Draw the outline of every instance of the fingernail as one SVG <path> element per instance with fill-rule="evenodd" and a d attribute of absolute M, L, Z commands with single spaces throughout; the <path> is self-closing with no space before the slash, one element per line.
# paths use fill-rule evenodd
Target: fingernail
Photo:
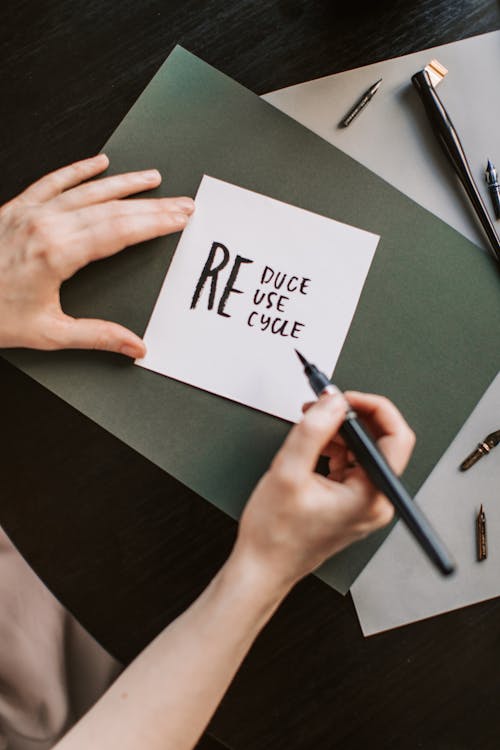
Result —
<path fill-rule="evenodd" d="M 109 159 L 107 155 L 103 153 L 101 153 L 97 155 L 93 158 L 97 161 L 102 161 L 108 163 L 109 163 Z"/>
<path fill-rule="evenodd" d="M 121 347 L 120 352 L 122 355 L 135 359 L 143 356 L 143 350 L 139 346 L 135 346 L 130 344 L 128 344 Z"/>
<path fill-rule="evenodd" d="M 183 197 L 175 200 L 175 205 L 182 211 L 186 213 L 193 213 L 195 206 L 194 202 L 191 198 L 187 197 Z"/>
<path fill-rule="evenodd" d="M 176 224 L 185 225 L 186 225 L 188 220 L 188 216 L 186 214 L 182 213 L 175 213 L 171 216 Z"/>
<path fill-rule="evenodd" d="M 149 170 L 142 173 L 142 178 L 147 182 L 156 182 L 160 180 L 161 180 L 161 176 L 158 170 L 154 169 L 156 170 Z"/>

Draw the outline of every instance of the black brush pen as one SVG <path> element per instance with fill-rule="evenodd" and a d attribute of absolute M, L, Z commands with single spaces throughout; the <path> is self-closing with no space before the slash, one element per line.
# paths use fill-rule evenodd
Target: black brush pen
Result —
<path fill-rule="evenodd" d="M 388 464 L 358 419 L 355 411 L 351 409 L 346 401 L 347 410 L 345 420 L 340 428 L 339 433 L 344 439 L 347 446 L 355 456 L 372 482 L 389 500 L 393 504 L 399 515 L 427 555 L 444 576 L 454 572 L 455 565 L 428 521 Z M 331 383 L 327 376 L 295 350 L 304 367 L 304 371 L 314 392 L 318 397 L 324 393 L 340 393 L 339 389 Z"/>
<path fill-rule="evenodd" d="M 475 182 L 462 145 L 450 117 L 436 91 L 427 69 L 423 69 L 412 76 L 412 81 L 419 94 L 434 132 L 445 154 L 451 163 L 465 190 L 488 238 L 493 256 L 500 264 L 500 241 Z"/>

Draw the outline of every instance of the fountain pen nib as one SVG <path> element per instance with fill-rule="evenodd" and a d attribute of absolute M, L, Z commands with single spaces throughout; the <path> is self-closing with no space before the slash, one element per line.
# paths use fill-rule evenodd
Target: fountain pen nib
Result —
<path fill-rule="evenodd" d="M 465 471 L 472 467 L 476 463 L 484 456 L 488 454 L 500 441 L 500 429 L 488 435 L 464 460 L 459 467 L 461 471 Z"/>

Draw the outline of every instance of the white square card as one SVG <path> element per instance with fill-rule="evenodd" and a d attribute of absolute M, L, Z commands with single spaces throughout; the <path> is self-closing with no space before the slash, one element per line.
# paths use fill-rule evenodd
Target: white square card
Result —
<path fill-rule="evenodd" d="M 295 353 L 295 348 L 329 374 L 333 371 L 353 317 L 379 238 L 375 235 L 219 180 L 204 175 L 196 197 L 196 209 L 180 240 L 144 335 L 148 354 L 136 364 L 202 389 L 290 421 L 300 419 L 302 402 L 311 399 L 312 394 Z"/>

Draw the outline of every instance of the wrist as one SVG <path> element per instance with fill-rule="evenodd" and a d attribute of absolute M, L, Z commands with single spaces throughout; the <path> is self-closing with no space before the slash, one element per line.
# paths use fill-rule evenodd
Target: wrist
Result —
<path fill-rule="evenodd" d="M 289 592 L 292 586 L 275 577 L 267 565 L 255 555 L 246 550 L 241 549 L 237 543 L 230 556 L 221 570 L 220 575 L 224 585 L 228 585 L 238 591 L 238 595 L 242 606 L 248 604 L 255 612 L 260 614 L 267 619 L 271 616 Z"/>

